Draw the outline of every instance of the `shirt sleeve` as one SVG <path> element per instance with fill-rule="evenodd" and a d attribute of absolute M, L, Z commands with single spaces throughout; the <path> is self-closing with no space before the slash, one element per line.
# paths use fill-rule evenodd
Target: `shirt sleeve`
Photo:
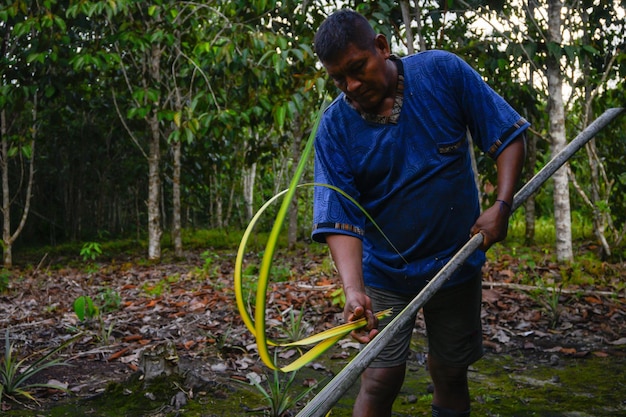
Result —
<path fill-rule="evenodd" d="M 475 142 L 480 149 L 494 159 L 498 156 L 509 143 L 528 128 L 530 124 L 513 109 L 506 100 L 492 89 L 471 66 L 461 59 L 457 57 L 454 64 L 442 69 L 452 71 L 447 78 L 451 84 L 452 91 L 458 91 L 457 99 L 466 117 L 465 121 Z"/>
<path fill-rule="evenodd" d="M 365 216 L 351 200 L 342 194 L 345 194 L 358 201 L 359 195 L 349 168 L 350 163 L 343 150 L 338 145 L 337 132 L 330 133 L 328 127 L 328 119 L 322 121 L 318 130 L 315 145 L 315 178 L 313 224 L 312 239 L 318 242 L 325 242 L 325 234 L 341 234 L 350 235 L 362 239 L 364 234 Z"/>

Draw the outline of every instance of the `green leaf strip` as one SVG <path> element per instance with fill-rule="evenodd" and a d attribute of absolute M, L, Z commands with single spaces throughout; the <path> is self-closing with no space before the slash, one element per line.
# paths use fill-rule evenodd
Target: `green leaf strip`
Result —
<path fill-rule="evenodd" d="M 318 334 L 295 342 L 281 344 L 268 339 L 266 335 L 266 313 L 267 291 L 273 258 L 281 229 L 283 225 L 291 202 L 297 189 L 306 186 L 320 186 L 327 187 L 338 192 L 358 207 L 372 223 L 396 252 L 406 261 L 370 215 L 366 211 L 357 201 L 342 190 L 329 184 L 314 183 L 298 184 L 304 171 L 308 159 L 312 152 L 314 140 L 324 107 L 318 113 L 316 121 L 304 149 L 295 173 L 290 183 L 289 188 L 280 192 L 268 200 L 255 214 L 243 234 L 236 257 L 234 273 L 234 284 L 237 307 L 244 323 L 248 329 L 255 337 L 260 358 L 270 369 L 286 372 L 292 372 L 309 363 L 331 347 L 350 332 L 366 325 L 366 319 L 359 320 L 341 325 Z M 246 246 L 255 225 L 261 216 L 270 205 L 283 196 L 284 198 L 278 212 L 267 242 L 258 277 L 254 315 L 254 319 L 246 307 L 243 291 L 243 262 Z M 268 346 L 299 346 L 313 344 L 318 343 L 292 363 L 284 367 L 278 367 L 270 354 Z M 388 310 L 376 313 L 377 318 L 383 318 L 392 312 Z"/>

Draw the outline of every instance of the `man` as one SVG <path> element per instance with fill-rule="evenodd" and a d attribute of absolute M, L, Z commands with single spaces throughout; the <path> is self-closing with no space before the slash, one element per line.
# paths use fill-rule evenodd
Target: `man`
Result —
<path fill-rule="evenodd" d="M 482 356 L 481 305 L 481 268 L 485 260 L 484 251 L 506 236 L 514 190 L 522 169 L 524 154 L 523 132 L 529 125 L 464 62 L 453 54 L 441 51 L 428 51 L 400 59 L 392 55 L 386 37 L 375 32 L 364 17 L 351 10 L 343 9 L 329 16 L 319 28 L 315 38 L 315 50 L 330 77 L 342 93 L 325 111 L 317 133 L 315 171 L 316 182 L 335 185 L 357 200 L 383 231 L 384 237 L 358 208 L 329 187 L 315 187 L 313 239 L 328 244 L 342 280 L 346 301 L 344 316 L 349 322 L 366 316 L 367 326 L 352 336 L 361 343 L 368 343 L 390 319 L 378 323 L 373 313 L 392 306 L 395 313 L 400 312 L 467 240 L 469 236 L 481 232 L 484 237 L 483 244 L 424 307 L 429 348 L 428 367 L 434 386 L 432 416 L 469 416 L 470 403 L 467 379 L 467 367 Z M 360 390 L 353 409 L 353 416 L 390 417 L 393 403 L 403 383 L 413 325 L 412 321 L 381 353 L 362 375 Z M 476 144 L 497 162 L 497 201 L 481 214 L 469 153 L 468 130 Z"/>

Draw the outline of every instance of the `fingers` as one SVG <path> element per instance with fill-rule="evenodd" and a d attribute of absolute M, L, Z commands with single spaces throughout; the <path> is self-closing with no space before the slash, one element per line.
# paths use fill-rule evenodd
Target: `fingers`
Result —
<path fill-rule="evenodd" d="M 476 230 L 472 229 L 470 233 L 470 239 L 474 237 L 477 234 L 481 234 L 483 239 L 480 248 L 481 250 L 486 251 L 491 245 L 493 241 L 493 240 L 488 238 L 488 234 L 485 231 L 481 230 Z"/>
<path fill-rule="evenodd" d="M 365 316 L 367 321 L 367 325 L 365 327 L 366 330 L 373 330 L 378 328 L 378 319 L 374 313 L 373 311 L 368 309 L 366 312 Z"/>
<path fill-rule="evenodd" d="M 373 312 L 369 309 L 363 309 L 363 307 L 360 307 L 354 310 L 358 310 L 361 314 L 357 319 L 365 316 L 367 323 L 364 327 L 358 329 L 351 332 L 351 336 L 356 340 L 361 343 L 369 343 L 378 333 L 378 320 Z"/>
<path fill-rule="evenodd" d="M 359 342 L 359 343 L 366 344 L 370 342 L 379 332 L 378 329 L 372 329 L 368 331 L 363 329 L 358 329 L 360 330 L 355 330 L 351 332 L 351 334 L 352 338 Z"/>
<path fill-rule="evenodd" d="M 355 321 L 365 317 L 367 325 L 351 332 L 351 336 L 357 341 L 361 343 L 369 343 L 378 333 L 378 319 L 371 309 L 367 309 L 360 305 L 357 305 L 347 317 L 348 321 Z"/>
<path fill-rule="evenodd" d="M 470 230 L 470 238 L 474 236 L 478 233 L 481 233 L 483 240 L 480 247 L 481 250 L 486 251 L 494 244 L 505 239 L 507 234 L 508 224 L 508 213 L 502 212 L 500 203 L 491 207 L 481 214 Z"/>
<path fill-rule="evenodd" d="M 347 320 L 350 321 L 355 321 L 363 317 L 364 315 L 365 309 L 360 304 L 352 309 L 352 312 L 348 315 Z"/>
<path fill-rule="evenodd" d="M 481 250 L 486 251 L 490 248 L 491 244 L 491 240 L 489 239 L 488 238 L 488 234 L 486 233 L 482 230 L 481 230 L 477 233 L 481 234 L 483 239 L 480 248 Z"/>

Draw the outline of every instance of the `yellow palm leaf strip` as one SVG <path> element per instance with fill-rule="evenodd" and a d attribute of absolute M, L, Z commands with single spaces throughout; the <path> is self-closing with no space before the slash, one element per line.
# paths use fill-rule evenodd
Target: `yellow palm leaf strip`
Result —
<path fill-rule="evenodd" d="M 332 337 L 339 336 L 344 336 L 353 331 L 365 326 L 366 322 L 366 318 L 361 318 L 361 319 L 343 324 L 324 331 L 300 340 L 298 341 L 282 344 L 280 346 L 288 347 L 291 346 L 301 346 L 313 344 Z M 375 313 L 375 316 L 379 319 L 389 316 L 392 312 L 392 308 Z"/>

